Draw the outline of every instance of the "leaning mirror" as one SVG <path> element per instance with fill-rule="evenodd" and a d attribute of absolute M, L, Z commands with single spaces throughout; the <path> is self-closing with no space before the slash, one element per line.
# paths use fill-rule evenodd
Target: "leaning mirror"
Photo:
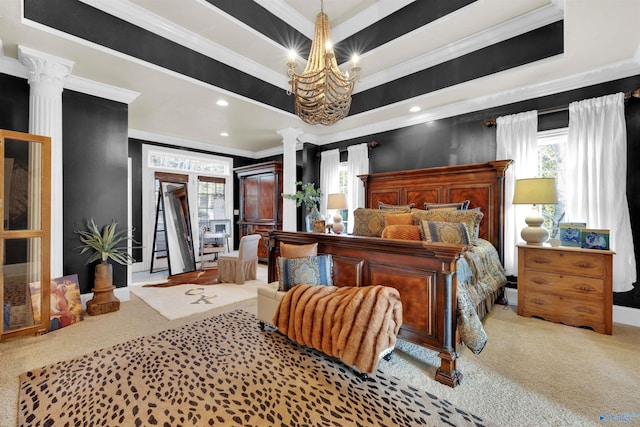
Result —
<path fill-rule="evenodd" d="M 196 270 L 188 202 L 187 187 L 187 183 L 178 183 L 166 182 L 160 181 L 163 205 L 163 211 L 165 228 L 169 275 L 174 275 L 194 271 Z"/>

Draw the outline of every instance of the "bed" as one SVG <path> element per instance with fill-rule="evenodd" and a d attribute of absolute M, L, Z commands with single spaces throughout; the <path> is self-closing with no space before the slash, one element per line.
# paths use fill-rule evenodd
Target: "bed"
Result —
<path fill-rule="evenodd" d="M 318 253 L 332 254 L 334 282 L 336 286 L 351 286 L 384 285 L 394 287 L 399 291 L 403 309 L 403 323 L 398 334 L 400 338 L 439 352 L 441 364 L 434 378 L 441 383 L 454 387 L 460 383 L 463 374 L 456 367 L 462 331 L 490 310 L 494 300 L 501 292 L 507 280 L 498 278 L 489 293 L 467 288 L 478 265 L 482 266 L 483 260 L 473 261 L 475 247 L 464 244 L 385 239 L 375 235 L 341 235 L 317 233 L 275 231 L 270 233 L 268 267 L 269 282 L 277 280 L 275 267 L 280 243 L 301 244 L 318 243 Z M 478 230 L 478 242 L 489 251 L 493 251 L 499 263 L 502 259 L 503 246 L 504 174 L 511 161 L 502 160 L 493 162 L 364 175 L 360 176 L 365 186 L 365 206 L 369 209 L 377 209 L 379 205 L 423 207 L 425 203 L 440 204 L 469 200 L 468 209 L 479 209 L 483 214 Z M 471 302 L 465 298 L 461 307 L 459 294 L 470 296 Z M 468 310 L 471 304 L 476 310 Z"/>

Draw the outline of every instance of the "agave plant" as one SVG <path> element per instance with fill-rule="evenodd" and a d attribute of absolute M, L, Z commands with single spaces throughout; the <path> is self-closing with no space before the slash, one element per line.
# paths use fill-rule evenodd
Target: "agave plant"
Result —
<path fill-rule="evenodd" d="M 126 230 L 115 231 L 118 223 L 114 220 L 110 224 L 103 227 L 101 232 L 92 218 L 87 225 L 88 231 L 80 230 L 75 231 L 79 236 L 82 243 L 78 248 L 82 248 L 81 254 L 91 250 L 95 251 L 86 263 L 89 264 L 98 260 L 102 262 L 106 262 L 110 259 L 122 265 L 127 265 L 136 261 L 127 251 L 127 245 L 122 245 L 122 242 L 126 242 L 130 240 L 136 243 L 133 239 L 129 237 Z"/>

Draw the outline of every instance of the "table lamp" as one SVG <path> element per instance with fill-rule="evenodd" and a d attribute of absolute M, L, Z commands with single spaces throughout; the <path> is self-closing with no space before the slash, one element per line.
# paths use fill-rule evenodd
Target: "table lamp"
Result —
<path fill-rule="evenodd" d="M 527 226 L 521 231 L 521 235 L 528 245 L 543 245 L 549 238 L 549 232 L 542 226 L 544 219 L 537 205 L 542 204 L 555 204 L 558 202 L 555 178 L 531 178 L 516 180 L 514 193 L 513 204 L 533 204 L 532 209 L 525 219 Z"/>
<path fill-rule="evenodd" d="M 334 193 L 328 194 L 327 207 L 329 209 L 337 209 L 336 213 L 333 218 L 334 222 L 332 228 L 335 234 L 341 234 L 344 230 L 344 225 L 342 222 L 342 218 L 339 212 L 340 210 L 348 208 L 347 201 L 345 193 Z"/>

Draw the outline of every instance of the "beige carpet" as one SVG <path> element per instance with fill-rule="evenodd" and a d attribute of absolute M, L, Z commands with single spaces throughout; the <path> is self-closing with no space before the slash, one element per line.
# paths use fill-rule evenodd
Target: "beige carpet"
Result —
<path fill-rule="evenodd" d="M 20 376 L 19 425 L 116 425 L 120 426 L 157 425 L 329 426 L 425 426 L 429 425 L 488 426 L 492 424 L 425 391 L 411 387 L 379 371 L 366 381 L 355 376 L 340 362 L 292 342 L 280 333 L 261 333 L 256 316 L 241 310 L 236 310 L 153 335 L 133 340 L 77 358 L 30 371 Z"/>
<path fill-rule="evenodd" d="M 640 328 L 615 324 L 612 336 L 597 334 L 591 331 L 517 316 L 514 308 L 497 307 L 484 322 L 490 341 L 479 357 L 464 349 L 458 364 L 465 376 L 459 388 L 451 389 L 432 380 L 438 361 L 435 353 L 401 341 L 391 360 L 380 367 L 386 374 L 398 376 L 405 382 L 440 397 L 481 417 L 503 426 L 602 426 L 599 415 L 621 416 L 637 414 L 640 385 L 638 379 L 638 356 L 640 352 Z M 133 295 L 131 301 L 123 302 L 120 311 L 99 316 L 88 316 L 81 322 L 47 335 L 14 339 L 0 343 L 0 358 L 2 365 L 0 372 L 0 426 L 15 426 L 17 417 L 18 376 L 24 372 L 167 329 L 179 327 L 224 311 L 222 308 L 170 321 Z M 255 300 L 246 300 L 243 309 L 256 314 Z M 607 425 L 640 425 L 637 416 L 627 423 L 611 422 Z"/>
<path fill-rule="evenodd" d="M 266 282 L 258 280 L 250 280 L 241 285 L 225 283 L 210 285 L 185 284 L 168 287 L 151 287 L 136 285 L 129 287 L 130 291 L 156 310 L 167 319 L 172 320 L 211 310 L 220 307 L 230 306 L 246 300 L 257 298 L 257 287 L 266 285 Z"/>

